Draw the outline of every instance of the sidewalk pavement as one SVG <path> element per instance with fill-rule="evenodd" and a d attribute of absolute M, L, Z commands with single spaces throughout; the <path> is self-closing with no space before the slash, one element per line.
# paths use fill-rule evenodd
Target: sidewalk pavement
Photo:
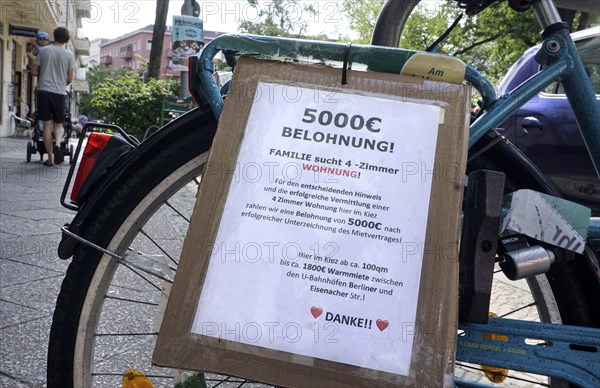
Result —
<path fill-rule="evenodd" d="M 59 229 L 76 214 L 60 205 L 60 194 L 69 169 L 68 156 L 62 165 L 47 167 L 41 164 L 39 154 L 33 155 L 30 163 L 26 163 L 26 149 L 29 138 L 0 138 L 0 387 L 34 387 L 45 386 L 46 376 L 46 357 L 49 332 L 55 303 L 69 261 L 60 260 L 57 255 L 57 249 L 61 234 Z"/>

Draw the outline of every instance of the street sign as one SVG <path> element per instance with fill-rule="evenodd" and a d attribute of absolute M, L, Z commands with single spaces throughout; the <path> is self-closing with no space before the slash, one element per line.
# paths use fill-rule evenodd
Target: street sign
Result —
<path fill-rule="evenodd" d="M 9 35 L 20 36 L 32 38 L 35 38 L 37 34 L 38 30 L 37 28 L 23 27 L 19 26 L 9 25 Z"/>

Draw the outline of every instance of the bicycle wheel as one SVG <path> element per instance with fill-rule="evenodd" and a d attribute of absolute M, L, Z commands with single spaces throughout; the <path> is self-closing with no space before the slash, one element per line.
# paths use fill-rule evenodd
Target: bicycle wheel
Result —
<path fill-rule="evenodd" d="M 89 247 L 79 246 L 68 270 L 58 299 L 51 330 L 48 358 L 48 387 L 118 386 L 125 372 L 131 369 L 139 370 L 152 379 L 155 386 L 174 386 L 175 371 L 151 366 L 151 357 L 170 283 L 145 271 L 122 263 Z M 138 251 L 157 256 L 175 270 L 199 183 L 216 124 L 211 114 L 196 113 L 175 121 L 167 142 L 142 144 L 135 152 L 143 155 L 116 177 L 104 196 L 105 201 L 102 210 L 87 219 L 81 233 L 86 238 L 122 256 L 129 250 Z M 531 299 L 523 302 L 525 308 L 537 310 L 538 320 L 576 324 L 584 324 L 594 321 L 585 295 L 586 289 L 591 284 L 590 271 L 577 270 L 577 266 L 585 269 L 585 259 L 569 261 L 548 275 L 529 280 Z M 471 169 L 484 167 L 502 170 L 507 173 L 507 190 L 522 188 L 544 189 L 536 179 L 518 168 L 519 163 L 512 160 L 499 147 L 494 147 L 470 164 Z M 526 309 L 510 308 L 509 318 L 531 319 L 531 314 L 525 314 Z M 209 375 L 208 383 L 214 380 L 233 379 L 225 376 Z M 501 310 L 506 304 L 499 299 L 498 315 L 507 314 Z M 236 385 L 242 384 L 244 380 L 234 379 Z M 514 298 L 513 292 L 506 298 Z"/>
<path fill-rule="evenodd" d="M 53 318 L 48 353 L 48 386 L 64 387 L 119 386 L 123 374 L 130 368 L 142 371 L 155 382 L 155 386 L 170 386 L 173 379 L 173 371 L 151 368 L 151 355 L 157 331 L 155 319 L 159 314 L 159 305 L 167 299 L 162 280 L 129 266 L 86 246 L 80 246 L 76 251 L 63 283 Z M 107 199 L 101 211 L 93 215 L 80 234 L 96 243 L 122 255 L 131 247 L 171 258 L 177 257 L 187 223 L 184 213 L 190 213 L 195 200 L 196 188 L 191 186 L 202 173 L 216 125 L 212 112 L 181 120 L 184 124 L 174 123 L 170 136 L 171 142 L 141 146 L 134 151 L 142 154 L 137 163 L 124 171 L 103 197 Z M 163 228 L 157 241 L 143 237 L 156 221 L 162 226 L 170 225 L 169 236 L 165 235 Z M 180 211 L 169 200 L 176 202 Z M 171 265 L 176 267 L 176 260 Z"/>

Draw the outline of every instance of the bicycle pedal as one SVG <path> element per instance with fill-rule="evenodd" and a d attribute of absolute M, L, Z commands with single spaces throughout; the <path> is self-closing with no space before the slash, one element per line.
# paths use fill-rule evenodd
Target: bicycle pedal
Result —
<path fill-rule="evenodd" d="M 148 377 L 147 377 L 141 372 L 134 369 L 130 369 L 123 374 L 122 384 L 122 388 L 154 388 L 153 384 Z"/>
<path fill-rule="evenodd" d="M 482 370 L 484 374 L 490 382 L 495 383 L 502 383 L 506 378 L 508 374 L 509 370 L 505 368 L 493 367 L 494 366 L 481 365 Z M 508 341 L 508 336 L 492 333 L 483 333 L 482 337 L 487 340 L 501 341 L 506 342 Z M 489 311 L 489 316 L 495 318 L 499 317 L 494 313 Z"/>
<path fill-rule="evenodd" d="M 495 383 L 503 383 L 506 378 L 508 374 L 508 370 L 509 369 L 486 366 L 481 365 L 484 374 L 490 382 Z"/>

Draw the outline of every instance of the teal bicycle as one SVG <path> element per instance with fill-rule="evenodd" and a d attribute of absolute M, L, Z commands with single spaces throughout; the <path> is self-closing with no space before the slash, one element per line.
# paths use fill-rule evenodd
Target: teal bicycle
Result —
<path fill-rule="evenodd" d="M 212 58 L 223 50 L 230 58 L 235 54 L 301 57 L 366 64 L 371 71 L 398 73 L 404 60 L 413 52 L 379 46 L 353 46 L 350 50 L 343 44 L 236 35 L 226 35 L 213 41 L 190 63 L 191 91 L 199 106 L 165 126 L 140 144 L 124 133 L 119 148 L 125 151 L 82 184 L 87 193 L 68 203 L 65 198 L 76 166 L 72 167 L 61 202 L 78 213 L 65 229 L 58 254 L 64 259 L 72 257 L 54 312 L 48 355 L 48 387 L 116 386 L 132 370 L 139 371 L 156 386 L 171 386 L 186 379 L 177 371 L 152 366 L 151 357 L 166 302 L 202 173 L 208 173 L 207 158 L 223 105 L 223 92 L 214 82 Z M 498 375 L 520 371 L 546 376 L 537 380 L 517 374 L 515 380 L 505 380 L 510 385 L 525 378 L 527 384 L 594 387 L 600 385 L 600 266 L 597 254 L 600 240 L 600 219 L 592 218 L 587 226 L 587 244 L 580 255 L 525 235 L 519 237 L 519 248 L 498 237 L 498 221 L 504 215 L 472 210 L 484 208 L 489 198 L 475 195 L 478 190 L 466 188 L 461 256 L 461 320 L 456 357 L 461 367 L 481 369 L 493 379 Z M 507 95 L 497 96 L 494 87 L 474 69 L 467 65 L 465 79 L 480 92 L 483 108 L 470 127 L 468 175 L 470 184 L 489 182 L 485 170 L 504 174 L 504 183 L 487 192 L 490 197 L 527 189 L 559 197 L 557 189 L 514 147 L 493 130 L 514 111 L 556 79 L 562 83 L 597 171 L 600 167 L 600 110 L 568 31 L 551 0 L 508 1 L 518 12 L 533 8 L 544 31 L 543 42 L 537 58 L 543 70 Z M 507 317 L 487 319 L 489 307 L 476 301 L 490 297 L 493 275 L 490 270 L 499 256 L 507 260 L 508 277 L 526 278 L 532 300 L 524 305 L 536 317 L 530 321 Z M 376 45 L 395 45 L 407 15 L 419 1 L 388 1 L 382 12 L 373 38 Z M 508 337 L 512 349 L 533 349 L 526 357 L 522 352 L 482 352 L 465 344 L 480 343 L 485 332 Z M 205 374 L 209 387 L 227 382 L 239 386 L 247 382 L 240 377 Z M 495 1 L 457 1 L 468 14 L 477 14 Z M 457 372 L 456 386 L 479 386 L 471 374 Z M 118 127 L 88 123 L 84 130 L 102 127 L 122 131 Z M 537 339 L 536 345 L 530 345 L 528 339 Z M 532 263 L 522 257 L 536 257 Z"/>

